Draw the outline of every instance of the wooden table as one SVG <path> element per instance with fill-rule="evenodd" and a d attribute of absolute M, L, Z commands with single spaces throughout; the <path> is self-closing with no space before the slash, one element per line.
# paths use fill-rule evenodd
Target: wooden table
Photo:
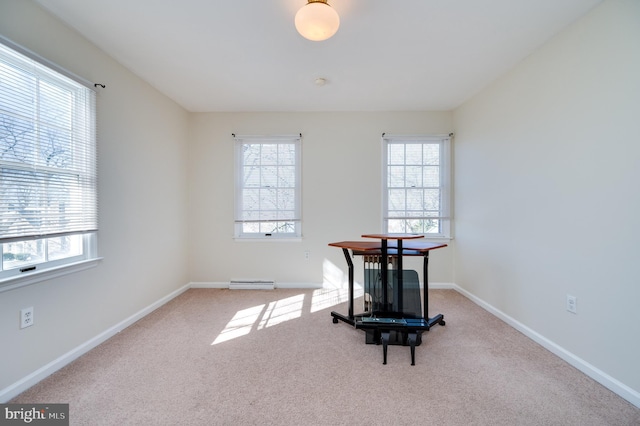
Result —
<path fill-rule="evenodd" d="M 337 247 L 342 249 L 348 266 L 349 299 L 348 316 L 332 311 L 333 322 L 343 321 L 360 329 L 373 330 L 381 336 L 384 353 L 384 362 L 386 365 L 386 347 L 389 330 L 400 330 L 409 332 L 408 343 L 411 347 L 412 365 L 414 365 L 414 350 L 416 343 L 416 334 L 423 330 L 428 331 L 434 324 L 445 325 L 444 317 L 441 313 L 429 318 L 428 309 L 428 257 L 431 250 L 442 248 L 448 244 L 417 241 L 425 236 L 417 234 L 392 234 L 364 234 L 363 238 L 377 239 L 379 241 L 345 241 L 330 243 L 329 246 Z M 396 259 L 398 271 L 402 271 L 403 256 L 423 256 L 423 316 L 404 320 L 402 310 L 403 273 L 399 273 L 397 282 L 399 298 L 398 312 L 390 312 L 376 313 L 378 318 L 372 318 L 371 313 L 354 314 L 354 266 L 351 256 L 381 255 L 381 278 L 384 295 L 383 300 L 387 301 L 388 267 L 388 259 L 391 255 Z"/>

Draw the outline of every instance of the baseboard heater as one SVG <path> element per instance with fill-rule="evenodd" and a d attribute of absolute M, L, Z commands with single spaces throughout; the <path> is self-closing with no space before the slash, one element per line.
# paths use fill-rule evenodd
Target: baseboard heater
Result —
<path fill-rule="evenodd" d="M 275 287 L 275 281 L 271 280 L 231 280 L 229 285 L 229 289 L 238 289 L 251 290 L 249 289 L 258 290 L 273 290 Z"/>

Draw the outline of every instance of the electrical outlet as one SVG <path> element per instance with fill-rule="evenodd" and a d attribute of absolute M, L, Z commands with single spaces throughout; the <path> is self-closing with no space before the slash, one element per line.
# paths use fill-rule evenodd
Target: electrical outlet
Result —
<path fill-rule="evenodd" d="M 34 308 L 32 307 L 27 307 L 29 308 L 25 308 L 21 309 L 20 314 L 20 327 L 21 329 L 32 326 L 34 323 Z"/>
<path fill-rule="evenodd" d="M 576 314 L 577 312 L 577 299 L 575 296 L 569 295 L 567 293 L 566 304 L 566 310 L 572 313 Z"/>
<path fill-rule="evenodd" d="M 305 250 L 304 252 L 304 256 L 305 260 L 309 260 L 310 258 L 310 252 L 309 250 Z"/>

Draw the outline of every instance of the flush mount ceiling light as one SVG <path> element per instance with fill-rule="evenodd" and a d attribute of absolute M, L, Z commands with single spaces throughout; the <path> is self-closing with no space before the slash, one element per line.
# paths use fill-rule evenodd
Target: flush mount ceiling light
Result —
<path fill-rule="evenodd" d="M 320 41 L 325 40 L 331 37 L 337 32 L 340 22 L 339 14 L 328 4 L 327 0 L 308 0 L 308 3 L 301 8 L 296 14 L 295 19 L 295 27 L 300 34 L 307 39 L 314 41 Z"/>

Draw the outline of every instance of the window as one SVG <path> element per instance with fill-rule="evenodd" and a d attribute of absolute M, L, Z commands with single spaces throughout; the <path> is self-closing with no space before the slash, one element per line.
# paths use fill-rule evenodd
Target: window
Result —
<path fill-rule="evenodd" d="M 449 212 L 450 188 L 450 136 L 383 136 L 383 229 L 389 233 L 415 233 L 424 234 L 428 237 L 450 237 L 450 216 Z"/>
<path fill-rule="evenodd" d="M 0 263 L 0 282 L 95 258 L 97 222 L 95 93 L 86 86 L 35 60 L 5 45 L 0 42 L 0 249 L 2 256 Z"/>
<path fill-rule="evenodd" d="M 236 238 L 301 238 L 301 174 L 300 170 L 301 156 L 301 136 L 238 136 L 234 135 L 236 159 L 236 201 L 235 234 Z"/>

